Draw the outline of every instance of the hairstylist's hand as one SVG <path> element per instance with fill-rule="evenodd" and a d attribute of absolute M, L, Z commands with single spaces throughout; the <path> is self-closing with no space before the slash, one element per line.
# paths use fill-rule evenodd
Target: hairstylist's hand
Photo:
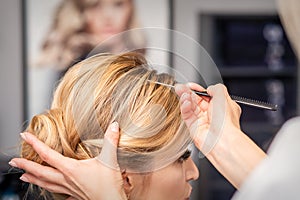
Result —
<path fill-rule="evenodd" d="M 25 133 L 21 134 L 22 138 L 33 147 L 40 157 L 52 167 L 44 166 L 22 158 L 13 158 L 9 164 L 14 167 L 22 168 L 27 172 L 21 176 L 21 180 L 37 185 L 51 192 L 67 194 L 70 195 L 70 199 L 98 200 L 117 199 L 115 200 L 127 199 L 123 187 L 123 182 L 117 161 L 117 147 L 119 139 L 119 128 L 118 123 L 114 122 L 109 127 L 105 134 L 104 143 L 101 153 L 97 158 L 85 160 L 77 160 L 66 157 L 51 149 L 30 133 Z M 114 166 L 115 170 L 106 166 L 107 163 L 103 164 L 103 157 L 106 162 L 110 162 L 108 166 Z"/>
<path fill-rule="evenodd" d="M 205 155 L 209 153 L 216 144 L 224 132 L 228 132 L 231 129 L 240 129 L 239 121 L 241 112 L 240 108 L 230 97 L 225 86 L 221 84 L 214 85 L 207 88 L 207 93 L 212 97 L 199 96 L 190 90 L 202 91 L 206 90 L 199 85 L 194 83 L 189 83 L 186 85 L 182 85 L 180 84 L 176 85 L 176 91 L 180 98 L 181 109 L 182 117 L 189 129 L 195 140 L 194 141 L 196 145 Z"/>
<path fill-rule="evenodd" d="M 207 92 L 212 98 L 197 96 L 191 89 L 199 91 L 203 91 L 205 89 L 194 83 L 190 83 L 186 85 L 176 85 L 176 91 L 180 98 L 180 102 L 182 117 L 194 138 L 194 142 L 197 147 L 209 160 L 221 174 L 238 189 L 248 176 L 266 155 L 260 148 L 241 131 L 239 121 L 240 120 L 241 108 L 230 97 L 225 86 L 221 84 L 214 85 L 207 88 Z"/>

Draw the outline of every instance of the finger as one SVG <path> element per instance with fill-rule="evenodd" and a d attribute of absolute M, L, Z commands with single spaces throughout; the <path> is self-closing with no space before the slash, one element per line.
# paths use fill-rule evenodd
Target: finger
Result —
<path fill-rule="evenodd" d="M 119 166 L 117 160 L 117 148 L 119 140 L 120 135 L 119 130 L 119 125 L 117 122 L 113 122 L 108 128 L 105 134 L 104 138 L 103 147 L 100 154 L 97 158 L 102 163 L 108 167 L 112 168 L 113 169 L 119 170 Z"/>
<path fill-rule="evenodd" d="M 196 91 L 202 92 L 206 92 L 206 89 L 200 85 L 196 83 L 190 82 L 186 84 L 191 90 Z M 195 94 L 195 95 L 194 96 L 198 97 L 197 100 L 197 101 L 204 100 L 207 102 L 209 102 L 211 98 L 206 96 L 200 95 L 202 96 L 196 95 L 195 93 L 192 94 Z M 199 103 L 200 102 L 196 103 L 199 104 Z"/>
<path fill-rule="evenodd" d="M 180 99 L 181 109 L 182 113 L 184 116 L 185 119 L 185 113 L 192 112 L 194 112 L 195 115 L 198 115 L 204 107 L 205 108 L 206 108 L 208 103 L 201 98 L 197 95 L 194 93 L 183 93 Z M 187 105 L 184 105 L 185 104 Z"/>
<path fill-rule="evenodd" d="M 180 107 L 183 120 L 185 120 L 189 118 L 193 113 L 192 104 L 190 100 L 186 97 L 187 95 L 188 94 L 184 93 L 180 101 L 181 103 L 181 107 Z"/>
<path fill-rule="evenodd" d="M 65 200 L 78 200 L 78 198 L 75 198 L 71 196 L 72 197 L 69 197 Z"/>
<path fill-rule="evenodd" d="M 25 142 L 32 146 L 35 151 L 37 152 L 41 159 L 53 167 L 59 169 L 60 171 L 64 171 L 65 167 L 65 163 L 66 164 L 70 165 L 70 162 L 73 160 L 70 158 L 64 157 L 63 155 L 59 153 L 52 149 L 42 142 L 32 134 L 28 132 L 25 132 L 20 134 L 23 140 L 27 141 Z"/>
<path fill-rule="evenodd" d="M 186 85 L 182 84 L 176 84 L 175 87 L 175 91 L 180 98 L 183 94 L 184 93 L 191 93 L 191 92 L 190 88 Z"/>
<path fill-rule="evenodd" d="M 219 140 L 223 132 L 224 124 L 227 118 L 226 116 L 228 112 L 229 99 L 230 99 L 227 89 L 223 84 L 216 84 L 218 85 L 213 85 L 208 87 L 207 91 L 212 97 L 208 110 L 208 115 L 210 123 L 210 127 L 208 133 L 203 141 L 202 145 L 201 150 L 204 155 L 206 155 L 212 150 Z"/>
<path fill-rule="evenodd" d="M 16 167 L 22 169 L 26 171 L 26 173 L 34 174 L 35 177 L 39 177 L 38 178 L 47 182 L 53 182 L 64 183 L 65 180 L 63 174 L 61 174 L 58 170 L 51 167 L 41 165 L 35 162 L 31 161 L 21 158 L 13 158 L 9 163 L 11 166 Z"/>
<path fill-rule="evenodd" d="M 218 96 L 218 98 L 223 97 L 221 98 L 225 98 L 227 99 L 229 97 L 231 99 L 228 93 L 228 91 L 226 87 L 224 86 L 226 85 L 221 84 L 217 84 L 215 85 L 209 86 L 207 89 L 208 94 L 213 97 L 216 96 Z"/>
<path fill-rule="evenodd" d="M 181 116 L 182 118 L 185 122 L 187 126 L 188 127 L 190 128 L 193 123 L 198 120 L 199 115 L 200 111 L 200 109 L 193 101 L 192 103 L 192 98 L 190 94 L 188 94 L 184 93 L 181 98 L 180 101 Z"/>
<path fill-rule="evenodd" d="M 206 89 L 200 85 L 196 83 L 190 82 L 188 83 L 187 84 L 187 85 L 190 89 L 198 91 L 206 91 Z"/>
<path fill-rule="evenodd" d="M 43 180 L 38 177 L 35 176 L 35 175 L 27 173 L 24 173 L 20 178 L 22 181 L 30 183 L 38 186 L 45 189 L 50 192 L 59 193 L 64 194 L 71 195 L 71 193 L 68 189 L 61 185 Z"/>
<path fill-rule="evenodd" d="M 222 84 L 218 84 L 213 86 L 212 86 L 208 88 L 208 92 L 212 94 L 212 96 L 218 96 L 217 99 L 220 100 L 225 100 L 229 103 L 232 108 L 233 109 L 237 110 L 237 113 L 241 114 L 241 109 L 239 105 L 234 101 L 233 101 L 228 92 L 227 88 Z"/>

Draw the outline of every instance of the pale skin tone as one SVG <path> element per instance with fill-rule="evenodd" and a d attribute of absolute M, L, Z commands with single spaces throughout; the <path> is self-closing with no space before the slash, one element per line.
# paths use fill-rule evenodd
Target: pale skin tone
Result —
<path fill-rule="evenodd" d="M 51 192 L 62 193 L 70 195 L 69 200 L 79 199 L 83 200 L 110 199 L 127 199 L 123 186 L 123 178 L 119 169 L 115 169 L 109 168 L 96 158 L 85 160 L 77 160 L 62 156 L 62 155 L 46 146 L 34 136 L 29 133 L 22 133 L 21 136 L 26 142 L 32 146 L 42 159 L 50 165 L 56 167 L 54 168 L 40 165 L 34 162 L 30 162 L 25 159 L 19 158 L 13 159 L 9 164 L 14 167 L 18 167 L 23 169 L 27 172 L 22 175 L 20 179 L 26 182 L 30 182 L 40 186 Z M 117 123 L 112 123 L 106 131 L 103 148 L 108 150 L 111 156 L 111 162 L 117 163 L 116 147 L 119 139 L 119 128 Z M 99 193 L 99 188 L 106 193 Z M 97 183 L 100 180 L 106 180 L 101 183 Z"/>
<path fill-rule="evenodd" d="M 130 180 L 124 181 L 124 185 L 125 193 L 130 195 L 130 199 L 142 199 L 149 200 L 153 199 L 158 200 L 185 200 L 189 198 L 191 194 L 192 188 L 189 181 L 195 180 L 199 177 L 199 173 L 197 167 L 193 161 L 190 157 L 185 160 L 180 160 L 176 161 L 168 166 L 159 170 L 149 173 L 146 177 L 139 174 L 128 174 L 127 177 Z M 134 187 L 137 187 L 139 192 L 134 194 L 133 189 L 134 191 Z"/>
<path fill-rule="evenodd" d="M 239 121 L 241 110 L 239 106 L 233 101 L 229 97 L 227 90 L 223 85 L 208 86 L 207 91 L 213 99 L 202 98 L 195 95 L 191 92 L 190 88 L 195 90 L 202 91 L 202 86 L 191 83 L 187 85 L 176 85 L 176 91 L 180 98 L 181 109 L 182 117 L 187 125 L 191 133 L 195 134 L 194 142 L 201 151 L 204 147 L 207 132 L 220 136 L 217 141 L 207 153 L 206 156 L 215 167 L 238 189 L 252 171 L 266 156 L 264 152 L 240 130 Z M 22 177 L 28 179 L 24 181 L 36 184 L 50 191 L 63 193 L 71 195 L 71 199 L 111 199 L 112 195 L 117 199 L 126 199 L 126 195 L 123 184 L 120 171 L 107 168 L 97 160 L 93 159 L 83 161 L 79 161 L 64 157 L 60 154 L 50 149 L 31 135 L 29 133 L 25 140 L 40 154 L 43 159 L 56 169 L 49 167 L 42 166 L 27 160 L 19 158 L 14 158 L 10 164 L 23 169 L 27 172 Z M 218 117 L 214 117 L 218 112 L 220 104 L 225 108 L 220 110 L 226 112 L 218 114 L 223 116 L 223 124 L 221 129 L 215 128 Z M 116 138 L 109 140 L 117 144 L 118 132 L 113 132 L 108 130 L 105 138 Z M 103 185 L 110 190 L 100 190 L 95 188 L 95 185 L 99 186 Z M 116 162 L 116 152 L 112 153 L 112 160 Z M 88 183 L 85 177 L 90 177 Z M 85 171 L 85 175 L 82 175 L 81 171 Z M 102 177 L 108 177 L 108 173 L 110 178 L 104 179 Z M 195 173 L 193 178 L 197 177 Z M 89 193 L 89 197 L 85 196 Z"/>
<path fill-rule="evenodd" d="M 100 0 L 95 6 L 88 8 L 84 11 L 84 15 L 87 21 L 88 32 L 92 33 L 94 37 L 97 42 L 101 42 L 116 34 L 120 33 L 128 29 L 128 27 L 133 7 L 131 0 Z"/>
<path fill-rule="evenodd" d="M 216 135 L 220 136 L 211 150 L 205 155 L 208 159 L 216 168 L 221 173 L 222 173 L 229 182 L 238 189 L 253 170 L 266 156 L 266 155 L 253 141 L 249 139 L 247 135 L 242 132 L 240 128 L 239 121 L 241 112 L 240 108 L 230 97 L 225 86 L 220 84 L 208 87 L 207 92 L 212 98 L 210 100 L 204 97 L 202 98 L 196 95 L 189 90 L 189 88 L 203 92 L 204 88 L 194 83 L 191 83 L 186 86 L 184 85 L 177 85 L 176 90 L 177 93 L 180 97 L 181 110 L 182 116 L 190 131 L 197 133 L 194 142 L 198 149 L 202 150 L 206 132 L 212 130 L 209 134 L 215 134 L 212 126 L 216 126 L 215 121 L 214 120 L 218 117 L 214 115 L 222 115 L 222 113 L 218 113 L 219 110 L 224 111 L 223 117 L 223 126 Z M 225 106 L 225 109 L 219 109 L 219 105 Z"/>

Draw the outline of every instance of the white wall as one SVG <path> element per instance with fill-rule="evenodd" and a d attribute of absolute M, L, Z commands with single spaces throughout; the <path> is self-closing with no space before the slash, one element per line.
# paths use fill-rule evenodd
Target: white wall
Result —
<path fill-rule="evenodd" d="M 52 21 L 54 12 L 57 6 L 62 0 L 28 0 L 27 5 L 28 43 L 28 64 L 29 68 L 28 73 L 28 118 L 29 119 L 36 114 L 42 112 L 50 106 L 53 87 L 53 83 L 57 78 L 57 73 L 50 69 L 39 69 L 30 67 L 38 55 L 44 38 Z M 168 0 L 135 0 L 135 3 L 137 15 L 142 27 L 151 27 L 168 28 L 169 24 L 169 13 Z M 165 66 L 168 62 L 168 54 L 157 51 L 153 51 L 147 50 L 147 57 L 151 63 L 159 63 Z M 146 35 L 147 39 L 147 43 L 156 43 L 165 48 L 169 46 L 168 33 L 164 32 L 163 34 L 155 35 L 152 34 Z"/>
<path fill-rule="evenodd" d="M 269 15 L 276 13 L 276 0 L 225 0 L 227 1 L 221 0 L 175 0 L 175 11 L 174 22 L 175 30 L 179 31 L 189 36 L 193 39 L 199 42 L 199 39 L 201 35 L 201 32 L 206 30 L 200 30 L 200 15 L 203 14 L 243 14 L 247 13 L 249 15 L 253 14 L 256 15 L 258 14 Z M 189 56 L 189 61 L 199 66 L 199 50 L 196 45 L 189 46 L 185 43 L 179 40 L 174 40 L 175 51 L 179 50 L 184 49 L 184 53 Z M 175 59 L 175 68 L 183 73 L 187 77 L 189 77 L 190 81 L 198 81 L 198 77 L 195 74 L 193 70 L 182 68 L 181 60 Z"/>
<path fill-rule="evenodd" d="M 53 13 L 56 7 L 62 0 L 27 0 L 27 8 L 28 30 L 28 36 L 29 42 L 28 46 L 29 56 L 29 60 L 34 60 L 38 55 L 42 41 L 45 36 L 50 25 L 52 20 Z M 169 14 L 168 0 L 134 0 L 136 8 L 137 16 L 143 27 L 151 27 L 168 28 Z M 161 35 L 161 37 L 155 39 L 167 45 L 168 40 L 167 35 Z M 160 58 L 163 62 L 167 62 L 164 58 Z M 152 40 L 151 36 L 149 39 Z"/>
<path fill-rule="evenodd" d="M 0 68 L 0 109 L 0 157 L 7 157 L 7 154 L 12 154 L 17 152 L 16 146 L 19 141 L 19 136 L 22 126 L 22 75 L 22 56 L 21 33 L 21 0 L 1 0 L 0 3 L 0 59 L 1 63 Z"/>

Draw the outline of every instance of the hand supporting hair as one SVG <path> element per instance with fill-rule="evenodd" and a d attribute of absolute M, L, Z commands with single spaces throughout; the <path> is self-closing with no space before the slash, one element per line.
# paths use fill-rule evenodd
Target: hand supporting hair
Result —
<path fill-rule="evenodd" d="M 20 168 L 26 171 L 20 178 L 22 180 L 39 186 L 51 192 L 66 194 L 70 196 L 68 200 L 76 199 L 81 200 L 102 200 L 111 199 L 122 200 L 127 199 L 123 187 L 123 182 L 120 170 L 110 168 L 103 164 L 99 159 L 103 153 L 109 153 L 111 162 L 117 163 L 117 147 L 119 139 L 119 127 L 117 122 L 115 122 L 110 125 L 105 134 L 103 149 L 99 156 L 95 158 L 84 160 L 77 160 L 66 157 L 55 151 L 50 148 L 30 133 L 22 133 L 21 136 L 25 142 L 32 146 L 44 162 L 48 163 L 51 167 L 41 165 L 23 158 L 14 158 L 9 163 L 11 166 Z"/>

